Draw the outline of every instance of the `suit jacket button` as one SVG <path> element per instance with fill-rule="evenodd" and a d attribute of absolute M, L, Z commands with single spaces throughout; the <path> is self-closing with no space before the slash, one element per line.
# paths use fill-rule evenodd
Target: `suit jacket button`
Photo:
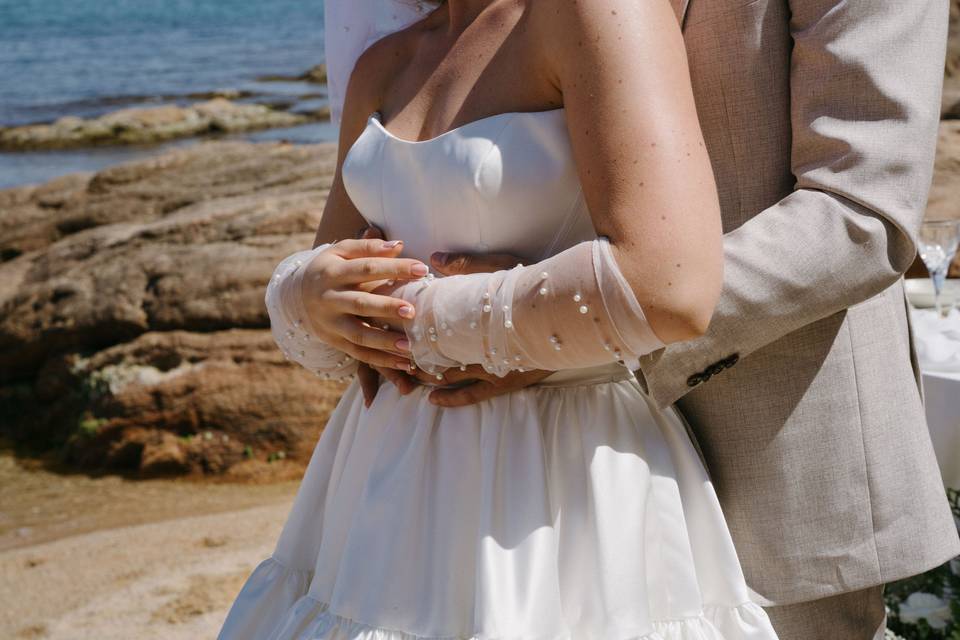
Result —
<path fill-rule="evenodd" d="M 687 379 L 687 383 L 688 387 L 695 387 L 703 382 L 703 378 L 701 374 L 697 373 L 692 375 Z"/>

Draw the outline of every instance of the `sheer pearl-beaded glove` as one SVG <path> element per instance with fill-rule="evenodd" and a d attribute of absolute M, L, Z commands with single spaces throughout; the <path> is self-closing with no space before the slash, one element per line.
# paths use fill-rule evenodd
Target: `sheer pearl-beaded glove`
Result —
<path fill-rule="evenodd" d="M 536 264 L 485 274 L 458 275 L 437 279 L 430 277 L 402 285 L 393 294 L 410 302 L 417 310 L 416 318 L 403 322 L 416 364 L 432 374 L 458 365 L 481 364 L 486 371 L 502 377 L 512 370 L 542 369 L 553 370 L 580 368 L 615 362 L 637 369 L 639 357 L 665 345 L 653 332 L 633 292 L 618 267 L 606 237 L 581 243 Z"/>
<path fill-rule="evenodd" d="M 325 343 L 312 333 L 302 299 L 302 283 L 304 268 L 314 257 L 333 245 L 323 244 L 311 250 L 301 251 L 288 256 L 277 265 L 267 287 L 265 298 L 274 339 L 286 357 L 321 377 L 328 378 L 344 378 L 354 374 L 358 366 L 357 361 L 345 353 Z"/>

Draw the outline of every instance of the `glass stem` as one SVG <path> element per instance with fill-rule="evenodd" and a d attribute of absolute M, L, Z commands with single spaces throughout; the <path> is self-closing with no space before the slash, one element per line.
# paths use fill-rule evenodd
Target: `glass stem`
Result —
<path fill-rule="evenodd" d="M 939 317 L 943 318 L 950 314 L 948 308 L 945 314 L 941 295 L 946 277 L 946 268 L 941 267 L 933 270 L 930 274 L 934 290 L 934 296 L 935 308 Z"/>

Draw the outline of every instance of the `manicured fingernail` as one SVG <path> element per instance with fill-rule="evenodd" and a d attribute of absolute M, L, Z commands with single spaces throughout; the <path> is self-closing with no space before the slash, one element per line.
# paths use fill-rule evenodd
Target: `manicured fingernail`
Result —
<path fill-rule="evenodd" d="M 395 240 L 393 241 L 388 241 L 384 242 L 383 246 L 386 248 L 393 248 L 402 245 L 403 241 L 401 240 Z"/>
<path fill-rule="evenodd" d="M 400 339 L 395 342 L 395 345 L 399 351 L 410 351 L 410 342 L 406 339 Z"/>
<path fill-rule="evenodd" d="M 405 305 L 398 308 L 398 316 L 405 318 L 412 318 L 414 315 L 414 308 L 411 306 Z"/>
<path fill-rule="evenodd" d="M 416 276 L 426 276 L 429 272 L 429 268 L 424 264 L 420 263 L 415 263 L 411 268 L 411 273 Z"/>
<path fill-rule="evenodd" d="M 439 265 L 446 265 L 449 255 L 449 254 L 441 252 L 437 252 L 432 254 L 431 259 L 433 262 Z"/>
<path fill-rule="evenodd" d="M 395 368 L 401 370 L 409 370 L 410 365 L 409 361 L 397 361 L 395 365 Z"/>

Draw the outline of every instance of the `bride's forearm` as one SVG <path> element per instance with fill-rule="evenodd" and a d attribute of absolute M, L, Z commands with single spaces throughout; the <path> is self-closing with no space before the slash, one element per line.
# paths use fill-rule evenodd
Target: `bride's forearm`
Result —
<path fill-rule="evenodd" d="M 536 264 L 490 273 L 453 276 L 440 279 L 427 279 L 402 285 L 393 293 L 417 307 L 417 317 L 404 322 L 416 364 L 432 372 L 460 365 L 480 364 L 489 372 L 502 376 L 513 370 L 541 369 L 552 370 L 579 368 L 618 361 L 632 366 L 638 357 L 662 347 L 665 343 L 657 336 L 619 268 L 606 238 L 584 242 Z"/>

